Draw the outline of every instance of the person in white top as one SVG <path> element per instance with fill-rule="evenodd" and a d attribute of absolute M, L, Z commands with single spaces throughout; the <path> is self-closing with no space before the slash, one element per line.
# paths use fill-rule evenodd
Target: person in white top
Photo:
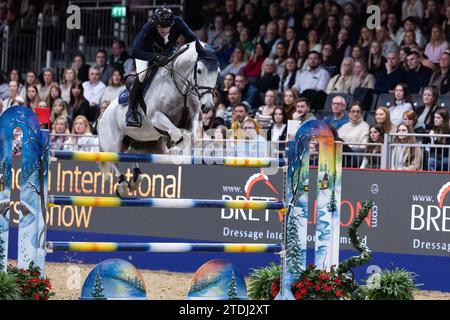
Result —
<path fill-rule="evenodd" d="M 54 81 L 55 78 L 53 70 L 49 69 L 46 69 L 43 74 L 43 79 L 44 83 L 39 90 L 39 96 L 41 100 L 46 100 L 50 92 L 50 89 L 52 85 L 56 84 Z"/>
<path fill-rule="evenodd" d="M 89 151 L 94 152 L 99 150 L 99 146 L 98 137 L 92 135 L 88 120 L 85 116 L 79 115 L 74 120 L 72 130 L 72 136 L 69 143 L 65 149 L 72 151 Z"/>
<path fill-rule="evenodd" d="M 41 87 L 36 72 L 32 70 L 29 70 L 26 75 L 26 77 L 25 84 L 20 92 L 20 96 L 25 100 L 27 94 L 28 88 L 31 85 L 35 85 L 37 88 L 38 93 Z"/>
<path fill-rule="evenodd" d="M 107 100 L 112 101 L 120 95 L 120 94 L 125 88 L 122 71 L 118 70 L 114 70 L 112 73 L 108 82 L 108 85 L 104 91 L 103 96 L 102 94 L 101 102 L 103 102 Z"/>
<path fill-rule="evenodd" d="M 308 62 L 309 68 L 304 71 L 298 71 L 297 74 L 295 83 L 294 88 L 300 93 L 308 89 L 319 90 L 325 90 L 326 87 L 330 79 L 330 74 L 325 69 L 321 67 L 321 55 L 317 52 L 313 51 L 308 54 Z"/>
<path fill-rule="evenodd" d="M 333 77 L 328 83 L 326 90 L 327 94 L 334 93 L 349 93 L 355 78 L 353 71 L 354 67 L 353 58 L 349 57 L 345 57 L 342 61 L 340 68 L 340 73 Z"/>
<path fill-rule="evenodd" d="M 105 90 L 106 86 L 100 80 L 100 69 L 94 66 L 89 69 L 89 81 L 84 82 L 83 85 L 84 92 L 84 96 L 89 103 L 91 107 L 95 107 L 99 105 L 101 101 L 101 98 Z"/>
<path fill-rule="evenodd" d="M 7 110 L 9 108 L 15 105 L 22 105 L 25 101 L 20 97 L 19 92 L 19 85 L 17 81 L 13 80 L 9 82 L 9 98 L 3 101 L 3 112 Z"/>
<path fill-rule="evenodd" d="M 340 138 L 347 142 L 367 143 L 369 134 L 369 125 L 363 120 L 362 109 L 361 105 L 357 102 L 354 102 L 350 108 L 349 115 L 350 121 L 345 124 L 338 130 L 338 134 Z M 350 146 L 354 152 L 363 152 L 366 146 L 362 145 L 350 145 Z"/>

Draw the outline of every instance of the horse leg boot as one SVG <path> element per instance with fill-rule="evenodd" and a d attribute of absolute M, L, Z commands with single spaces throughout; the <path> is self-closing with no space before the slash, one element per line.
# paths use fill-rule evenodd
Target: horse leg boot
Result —
<path fill-rule="evenodd" d="M 128 181 L 128 187 L 130 191 L 134 191 L 138 189 L 143 179 L 142 173 L 138 165 L 136 163 L 136 167 L 133 168 L 133 174 L 132 178 Z"/>
<path fill-rule="evenodd" d="M 141 116 L 139 112 L 138 113 L 139 100 L 141 92 L 142 84 L 137 75 L 130 91 L 129 100 L 128 110 L 126 116 L 126 125 L 129 127 L 141 127 L 142 123 L 141 120 Z"/>

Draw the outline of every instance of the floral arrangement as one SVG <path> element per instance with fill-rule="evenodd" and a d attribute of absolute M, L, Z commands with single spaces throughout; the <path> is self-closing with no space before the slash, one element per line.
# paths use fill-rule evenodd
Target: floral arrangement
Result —
<path fill-rule="evenodd" d="M 41 273 L 40 268 L 35 266 L 33 262 L 31 262 L 28 269 L 24 269 L 15 267 L 8 267 L 8 273 L 14 277 L 16 284 L 20 290 L 21 298 L 24 300 L 47 300 L 56 293 L 50 291 L 52 288 L 50 281 L 47 277 L 42 277 Z"/>

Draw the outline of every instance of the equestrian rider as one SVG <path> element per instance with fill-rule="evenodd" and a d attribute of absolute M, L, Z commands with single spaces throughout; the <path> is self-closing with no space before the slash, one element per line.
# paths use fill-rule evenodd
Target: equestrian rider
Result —
<path fill-rule="evenodd" d="M 132 57 L 135 58 L 137 75 L 135 79 L 129 95 L 129 105 L 126 117 L 126 125 L 132 127 L 141 127 L 141 115 L 137 110 L 138 108 L 142 85 L 146 77 L 150 65 L 159 63 L 175 52 L 178 38 L 182 34 L 187 42 L 197 41 L 197 36 L 187 25 L 181 17 L 175 16 L 171 10 L 167 8 L 158 8 L 154 13 L 153 18 L 145 24 L 137 37 L 134 41 L 132 49 Z M 152 77 L 157 73 L 158 66 L 154 65 L 152 72 Z"/>

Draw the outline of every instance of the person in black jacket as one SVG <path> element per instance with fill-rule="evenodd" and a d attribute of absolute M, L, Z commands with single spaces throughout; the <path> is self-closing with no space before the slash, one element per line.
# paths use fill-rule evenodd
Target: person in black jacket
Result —
<path fill-rule="evenodd" d="M 183 35 L 188 43 L 198 39 L 196 35 L 179 16 L 174 16 L 173 12 L 167 8 L 158 8 L 154 13 L 153 18 L 145 24 L 138 36 L 134 41 L 132 49 L 132 55 L 136 63 L 136 71 L 137 75 L 134 81 L 129 97 L 129 106 L 126 118 L 126 122 L 127 126 L 138 127 L 142 126 L 139 112 L 137 112 L 139 97 L 141 91 L 142 83 L 146 77 L 149 63 L 156 63 L 160 62 L 175 52 L 178 36 Z M 151 77 L 155 75 L 158 69 L 157 67 L 153 67 Z"/>

